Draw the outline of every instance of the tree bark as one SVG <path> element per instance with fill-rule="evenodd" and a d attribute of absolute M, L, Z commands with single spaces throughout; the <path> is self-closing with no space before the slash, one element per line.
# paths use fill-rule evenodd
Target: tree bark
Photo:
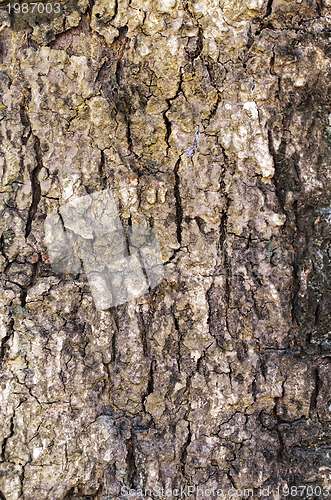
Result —
<path fill-rule="evenodd" d="M 330 135 L 328 34 L 330 0 L 211 1 L 161 0 L 155 2 L 103 0 L 61 3 L 61 14 L 31 17 L 1 9 L 0 135 L 1 209 L 0 267 L 1 271 L 1 431 L 0 498 L 37 500 L 103 498 L 126 499 L 142 494 L 151 499 L 175 497 L 192 498 L 327 498 L 331 475 L 330 456 L 330 281 L 330 188 L 328 139 Z M 96 310 L 84 270 L 78 275 L 59 273 L 52 267 L 45 241 L 44 222 L 48 214 L 58 210 L 75 196 L 82 196 L 111 188 L 124 228 L 149 224 L 158 236 L 166 276 L 155 289 L 132 301 L 103 311 Z"/>

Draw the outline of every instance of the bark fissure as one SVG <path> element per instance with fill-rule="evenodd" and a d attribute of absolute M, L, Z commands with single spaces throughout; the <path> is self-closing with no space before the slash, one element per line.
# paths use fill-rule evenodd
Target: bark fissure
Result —
<path fill-rule="evenodd" d="M 134 444 L 134 438 L 132 434 L 131 436 L 126 442 L 127 454 L 126 458 L 127 470 L 127 479 L 129 487 L 134 489 L 135 487 L 135 481 L 137 472 L 136 467 L 135 459 Z"/>
<path fill-rule="evenodd" d="M 6 334 L 2 337 L 0 347 L 0 358 L 2 364 L 4 360 L 7 347 L 7 343 L 12 337 L 14 333 L 14 325 L 15 321 L 12 315 L 11 308 L 11 303 L 7 310 L 7 319 L 6 323 L 7 329 Z"/>
<path fill-rule="evenodd" d="M 40 172 L 43 167 L 41 147 L 40 146 L 40 141 L 38 137 L 34 136 L 34 147 L 37 166 L 32 170 L 30 178 L 31 179 L 32 201 L 29 210 L 26 225 L 25 236 L 27 239 L 30 234 L 33 221 L 38 208 L 39 203 L 41 196 L 41 190 L 39 181 L 38 177 Z"/>
<path fill-rule="evenodd" d="M 181 473 L 184 478 L 186 477 L 185 469 L 188 451 L 189 445 L 191 444 L 192 440 L 192 436 L 190 422 L 188 424 L 188 434 L 185 442 L 181 451 L 180 461 L 181 465 Z"/>
<path fill-rule="evenodd" d="M 3 462 L 6 461 L 6 454 L 5 456 L 6 450 L 6 446 L 8 441 L 14 434 L 14 423 L 15 413 L 11 416 L 10 425 L 9 434 L 3 439 L 1 453 L 1 459 Z"/>
<path fill-rule="evenodd" d="M 269 17 L 272 13 L 273 1 L 275 0 L 268 0 L 265 16 L 264 16 L 265 18 Z"/>
<path fill-rule="evenodd" d="M 311 395 L 310 403 L 310 407 L 309 412 L 311 418 L 313 414 L 316 410 L 317 406 L 317 399 L 319 394 L 320 388 L 320 383 L 321 383 L 319 375 L 319 368 L 320 367 L 317 366 L 313 367 L 313 376 L 314 388 Z"/>
<path fill-rule="evenodd" d="M 174 187 L 175 203 L 176 216 L 177 234 L 177 239 L 180 246 L 182 242 L 182 231 L 183 215 L 183 211 L 180 190 L 180 181 L 179 170 L 181 162 L 181 156 L 177 161 L 175 165 L 174 171 L 175 183 Z"/>

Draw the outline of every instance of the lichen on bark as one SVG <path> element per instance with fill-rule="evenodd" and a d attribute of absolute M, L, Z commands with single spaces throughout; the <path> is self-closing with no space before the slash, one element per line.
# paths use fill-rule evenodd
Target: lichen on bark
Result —
<path fill-rule="evenodd" d="M 282 498 L 281 488 L 304 485 L 327 487 L 330 483 L 330 281 L 330 179 L 328 169 L 330 140 L 328 31 L 330 22 L 330 1 L 239 0 L 235 2 L 204 0 L 112 1 L 64 2 L 65 13 L 56 19 L 14 30 L 5 7 L 1 7 L 0 129 L 1 221 L 0 253 L 1 427 L 0 498 L 13 499 L 130 498 L 126 489 L 198 487 L 225 490 L 218 498 L 227 499 L 229 489 L 252 489 L 257 498 L 261 487 L 270 489 L 269 498 Z M 101 312 L 96 310 L 85 274 L 67 275 L 52 269 L 45 242 L 44 220 L 73 198 L 111 188 L 125 230 L 134 225 L 150 225 L 158 236 L 166 275 L 158 287 L 137 299 Z M 196 491 L 187 498 L 199 498 Z"/>

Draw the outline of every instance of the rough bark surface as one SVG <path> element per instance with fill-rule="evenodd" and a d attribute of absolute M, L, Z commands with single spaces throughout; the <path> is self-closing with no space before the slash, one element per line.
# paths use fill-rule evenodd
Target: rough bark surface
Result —
<path fill-rule="evenodd" d="M 131 498 L 126 488 L 178 488 L 190 485 L 224 489 L 216 498 L 229 499 L 229 489 L 252 488 L 257 499 L 261 488 L 270 486 L 269 499 L 286 498 L 276 487 L 307 485 L 325 487 L 330 483 L 330 323 L 330 182 L 327 169 L 331 116 L 328 109 L 330 0 L 218 0 L 96 0 L 65 3 L 66 14 L 53 20 L 15 29 L 5 8 L 1 9 L 0 135 L 1 215 L 0 263 L 1 275 L 1 358 L 0 499 L 26 499 Z M 111 187 L 124 226 L 151 223 L 160 242 L 166 277 L 156 289 L 137 300 L 102 312 L 96 311 L 84 272 L 76 276 L 56 273 L 50 264 L 44 239 L 44 219 L 75 195 L 83 195 Z M 202 498 L 196 491 L 186 498 Z M 145 498 L 161 498 L 153 493 Z"/>

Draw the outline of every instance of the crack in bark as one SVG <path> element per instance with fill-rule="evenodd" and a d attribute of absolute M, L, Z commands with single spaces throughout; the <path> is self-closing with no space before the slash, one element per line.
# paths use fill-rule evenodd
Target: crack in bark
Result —
<path fill-rule="evenodd" d="M 189 421 L 188 422 L 188 435 L 186 440 L 182 448 L 180 458 L 180 465 L 181 473 L 184 478 L 186 477 L 185 471 L 186 459 L 187 461 L 188 448 L 192 441 L 191 425 Z"/>
<path fill-rule="evenodd" d="M 269 127 L 268 132 L 268 146 L 269 152 L 273 160 L 274 167 L 275 171 L 274 178 L 275 188 L 277 197 L 282 208 L 284 211 L 284 207 L 285 197 L 282 189 L 281 182 L 281 176 L 279 170 L 279 166 L 284 160 L 286 149 L 286 142 L 284 138 L 282 138 L 281 143 L 277 152 L 276 153 L 273 140 L 272 131 Z"/>
<path fill-rule="evenodd" d="M 114 364 L 117 358 L 117 338 L 115 329 L 114 329 L 111 341 L 112 351 L 112 361 Z M 113 317 L 115 325 L 117 331 L 117 335 L 119 335 L 120 329 L 120 321 L 118 311 L 116 307 L 114 307 L 113 310 Z"/>
<path fill-rule="evenodd" d="M 18 498 L 24 498 L 24 488 L 25 472 L 25 465 L 22 465 L 22 471 L 20 475 L 20 479 L 21 487 L 20 497 Z"/>
<path fill-rule="evenodd" d="M 128 148 L 129 152 L 134 154 L 133 147 L 133 143 L 131 133 L 131 126 L 130 119 L 129 115 L 125 115 L 127 116 L 125 117 L 127 126 L 126 132 L 127 136 Z"/>
<path fill-rule="evenodd" d="M 166 129 L 165 137 L 165 141 L 167 145 L 166 152 L 166 156 L 168 156 L 168 154 L 170 147 L 169 140 L 171 133 L 171 123 L 167 116 L 167 112 L 168 112 L 171 106 L 170 101 L 168 98 L 166 101 L 168 106 L 166 110 L 162 114 L 164 122 Z"/>
<path fill-rule="evenodd" d="M 135 480 L 137 472 L 136 468 L 135 459 L 135 454 L 133 438 L 133 434 L 131 432 L 131 436 L 130 438 L 126 440 L 127 455 L 126 456 L 127 472 L 127 476 L 128 484 L 130 488 L 134 488 L 135 484 Z"/>
<path fill-rule="evenodd" d="M 219 94 L 217 94 L 217 100 L 215 104 L 212 108 L 208 117 L 207 120 L 208 125 L 209 125 L 211 121 L 214 117 L 215 116 L 220 102 L 221 102 L 221 98 Z"/>
<path fill-rule="evenodd" d="M 274 0 L 268 0 L 267 6 L 266 13 L 264 17 L 265 18 L 269 17 L 272 13 L 272 9 L 273 3 Z"/>
<path fill-rule="evenodd" d="M 111 21 L 116 18 L 116 17 L 118 13 L 118 0 L 115 0 L 114 11 L 114 13 L 110 20 Z"/>
<path fill-rule="evenodd" d="M 8 435 L 4 437 L 2 444 L 1 451 L 1 460 L 2 462 L 6 462 L 6 455 L 5 457 L 7 443 L 10 438 L 14 436 L 14 421 L 16 416 L 16 412 L 19 407 L 26 401 L 26 399 L 22 399 L 19 404 L 14 408 L 13 413 L 10 420 L 10 426 L 9 433 Z"/>
<path fill-rule="evenodd" d="M 1 458 L 2 462 L 5 462 L 6 461 L 6 457 L 5 457 L 7 441 L 14 435 L 14 426 L 15 410 L 12 415 L 10 421 L 10 427 L 8 436 L 4 437 L 2 444 L 1 454 Z"/>
<path fill-rule="evenodd" d="M 33 139 L 33 146 L 35 154 L 36 164 L 35 168 L 30 172 L 30 176 L 32 195 L 32 201 L 28 213 L 27 221 L 26 223 L 25 238 L 29 237 L 33 220 L 36 213 L 41 196 L 41 190 L 38 177 L 40 172 L 43 167 L 41 146 L 39 138 L 33 134 L 31 124 L 28 113 L 28 103 L 31 97 L 30 91 L 24 88 L 23 89 L 24 102 L 20 106 L 20 114 L 21 122 L 24 128 L 22 139 L 22 144 L 25 145 L 29 137 L 32 135 Z M 28 130 L 26 135 L 26 130 Z"/>
<path fill-rule="evenodd" d="M 13 336 L 14 332 L 14 324 L 15 322 L 10 310 L 11 304 L 10 304 L 8 308 L 8 317 L 9 321 L 7 321 L 7 331 L 6 335 L 2 338 L 0 348 L 0 356 L 1 366 L 3 363 L 6 350 L 6 345 L 8 341 Z"/>
<path fill-rule="evenodd" d="M 99 174 L 101 181 L 102 182 L 100 182 L 103 189 L 105 189 L 107 186 L 107 177 L 105 173 L 105 155 L 103 150 L 100 150 L 100 161 L 98 169 L 99 170 Z"/>
<path fill-rule="evenodd" d="M 153 417 L 146 409 L 145 405 L 147 397 L 154 392 L 154 374 L 156 366 L 156 361 L 152 360 L 150 364 L 150 368 L 148 378 L 146 393 L 143 395 L 142 400 L 142 405 L 146 413 L 147 413 L 152 416 L 152 420 L 154 423 L 154 419 Z"/>
<path fill-rule="evenodd" d="M 174 307 L 172 307 L 171 311 L 175 329 L 177 331 L 178 337 L 177 344 L 177 348 L 178 354 L 176 358 L 178 372 L 181 373 L 181 368 L 180 364 L 181 356 L 181 351 L 182 333 L 179 327 L 179 323 L 174 311 Z"/>
<path fill-rule="evenodd" d="M 122 73 L 121 58 L 123 54 L 127 41 L 128 37 L 127 39 L 128 26 L 126 25 L 119 28 L 118 27 L 119 34 L 114 40 L 112 47 L 118 48 L 116 47 L 119 46 L 117 54 L 117 60 L 115 74 L 116 81 L 118 86 L 120 86 L 120 83 L 122 79 Z M 117 2 L 119 0 L 115 0 L 116 2 L 115 7 L 115 11 L 117 7 L 118 7 Z M 117 15 L 115 14 L 114 18 Z"/>
<path fill-rule="evenodd" d="M 168 156 L 168 153 L 171 146 L 170 147 L 169 139 L 171 135 L 172 128 L 171 123 L 167 116 L 167 112 L 171 109 L 171 102 L 175 100 L 179 95 L 182 92 L 186 100 L 186 97 L 183 91 L 182 87 L 183 79 L 182 68 L 180 68 L 179 71 L 179 80 L 178 87 L 174 96 L 174 97 L 166 99 L 167 107 L 163 113 L 162 114 L 166 130 L 165 137 L 165 141 L 167 146 L 166 151 L 166 156 Z"/>
<path fill-rule="evenodd" d="M 252 46 L 253 45 L 255 40 L 253 36 L 252 35 L 251 27 L 250 25 L 247 36 L 248 39 L 246 47 L 243 58 L 243 68 L 246 69 L 247 65 L 247 63 L 250 57 L 249 55 L 249 51 Z"/>
<path fill-rule="evenodd" d="M 183 213 L 181 197 L 180 192 L 180 178 L 178 173 L 181 161 L 181 157 L 177 160 L 174 171 L 175 181 L 174 191 L 175 199 L 176 218 L 177 228 L 177 239 L 179 244 L 181 245 L 182 241 L 182 231 Z"/>
<path fill-rule="evenodd" d="M 317 408 L 317 401 L 321 385 L 321 381 L 319 375 L 319 368 L 318 366 L 314 366 L 312 372 L 313 379 L 314 383 L 314 388 L 311 395 L 310 405 L 309 412 L 310 418 L 312 418 L 313 414 Z"/>
<path fill-rule="evenodd" d="M 224 195 L 226 199 L 226 206 L 221 217 L 219 232 L 219 242 L 223 257 L 223 266 L 225 273 L 225 297 L 226 301 L 225 308 L 225 316 L 227 331 L 231 335 L 229 323 L 228 318 L 228 311 L 230 303 L 230 285 L 231 273 L 230 262 L 228 258 L 227 250 L 225 246 L 228 232 L 227 233 L 228 212 L 230 204 L 229 197 L 225 193 L 224 179 L 220 184 L 220 190 Z M 222 151 L 226 166 L 229 167 L 229 161 L 224 148 L 220 146 Z"/>
<path fill-rule="evenodd" d="M 280 397 L 276 397 L 274 398 L 275 404 L 273 410 L 273 415 L 276 420 L 276 424 L 275 429 L 277 433 L 279 443 L 279 447 L 277 453 L 277 459 L 279 463 L 282 463 L 284 459 L 284 455 L 286 450 L 285 445 L 282 434 L 280 428 L 280 424 L 281 426 L 284 422 L 279 415 L 277 410 L 279 402 L 283 397 L 284 399 L 285 391 L 285 383 L 287 379 L 286 375 L 284 379 L 282 382 L 282 394 Z"/>
<path fill-rule="evenodd" d="M 142 307 L 140 304 L 139 308 L 138 321 L 140 329 L 142 345 L 143 349 L 143 353 L 145 357 L 148 357 L 149 353 L 147 338 L 147 326 L 149 326 L 145 323 L 143 315 Z M 144 269 L 143 265 L 141 269 Z"/>
<path fill-rule="evenodd" d="M 39 138 L 36 136 L 34 136 L 34 147 L 37 164 L 30 174 L 32 194 L 32 201 L 28 212 L 28 216 L 26 225 L 25 238 L 29 237 L 33 220 L 37 211 L 38 206 L 41 196 L 41 190 L 39 181 L 38 177 L 40 172 L 43 167 L 42 159 L 42 155 Z"/>
<path fill-rule="evenodd" d="M 194 52 L 189 55 L 191 62 L 192 62 L 199 57 L 203 49 L 203 31 L 202 27 L 198 24 L 198 34 L 196 38 L 197 42 L 196 43 L 196 47 Z"/>

